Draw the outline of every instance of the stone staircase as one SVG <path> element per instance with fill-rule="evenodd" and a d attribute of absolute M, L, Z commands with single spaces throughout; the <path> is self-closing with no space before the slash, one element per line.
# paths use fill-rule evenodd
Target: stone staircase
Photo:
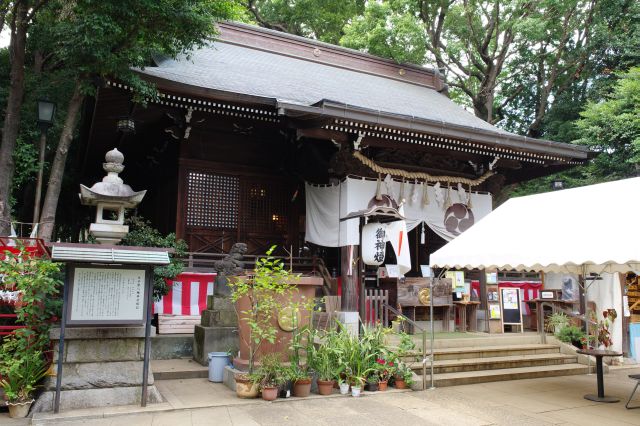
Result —
<path fill-rule="evenodd" d="M 578 363 L 578 355 L 562 353 L 560 344 L 540 344 L 538 335 L 517 336 L 493 336 L 435 340 L 434 345 L 434 365 L 435 387 L 441 387 L 499 381 L 582 374 L 586 374 L 589 366 Z M 419 377 L 415 384 L 421 384 L 422 376 L 421 351 L 417 351 L 403 358 Z M 427 361 L 427 383 L 430 383 L 430 363 Z M 421 338 L 415 340 L 418 347 L 422 345 Z"/>

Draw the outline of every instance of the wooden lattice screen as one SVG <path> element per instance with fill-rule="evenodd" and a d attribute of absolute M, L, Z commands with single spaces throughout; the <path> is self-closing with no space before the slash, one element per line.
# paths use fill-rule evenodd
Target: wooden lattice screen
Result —
<path fill-rule="evenodd" d="M 220 173 L 209 168 L 197 166 L 184 168 L 181 174 L 181 195 L 178 210 L 178 234 L 187 241 L 190 251 L 219 253 L 228 251 L 234 242 L 244 242 L 248 244 L 248 254 L 263 254 L 273 244 L 283 247 L 290 241 L 297 241 L 297 234 L 290 238 L 291 226 L 297 226 L 295 207 L 291 200 L 291 184 L 286 179 L 275 176 L 252 174 L 243 175 L 230 170 Z"/>

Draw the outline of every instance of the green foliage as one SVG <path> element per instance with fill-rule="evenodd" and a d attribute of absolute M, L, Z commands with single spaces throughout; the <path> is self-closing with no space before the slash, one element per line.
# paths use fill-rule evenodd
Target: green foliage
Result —
<path fill-rule="evenodd" d="M 250 17 L 261 25 L 294 34 L 317 39 L 328 43 L 337 44 L 343 34 L 343 28 L 350 18 L 362 12 L 364 8 L 365 0 L 248 0 L 244 2 Z"/>
<path fill-rule="evenodd" d="M 548 318 L 547 322 L 548 326 L 548 331 L 554 332 L 557 327 L 560 330 L 568 326 L 569 324 L 569 317 L 563 312 L 558 312 L 551 314 Z"/>
<path fill-rule="evenodd" d="M 62 302 L 56 298 L 62 284 L 61 280 L 60 265 L 49 260 L 31 257 L 23 246 L 18 253 L 3 252 L 4 257 L 0 264 L 0 273 L 3 277 L 2 287 L 21 291 L 21 296 L 15 308 L 18 322 L 24 324 L 26 328 L 16 330 L 14 334 L 5 338 L 0 348 L 0 385 L 10 401 L 24 401 L 29 399 L 47 370 L 47 364 L 42 352 L 48 350 L 50 324 L 57 320 Z"/>
<path fill-rule="evenodd" d="M 5 257 L 0 263 L 0 275 L 4 276 L 2 285 L 6 288 L 12 288 L 22 292 L 21 298 L 15 309 L 18 321 L 28 327 L 19 333 L 20 337 L 29 340 L 31 344 L 42 349 L 49 343 L 48 333 L 51 322 L 57 320 L 61 306 L 61 301 L 56 298 L 62 285 L 60 269 L 62 265 L 46 259 L 31 257 L 24 247 L 20 247 L 20 253 L 15 254 L 8 252 L 4 253 Z"/>
<path fill-rule="evenodd" d="M 253 373 L 255 356 L 264 341 L 275 343 L 278 330 L 272 317 L 285 308 L 291 309 L 293 293 L 298 290 L 290 282 L 292 276 L 285 268 L 282 260 L 270 256 L 277 246 L 273 246 L 267 251 L 266 256 L 258 259 L 252 276 L 248 278 L 237 278 L 230 280 L 229 285 L 232 289 L 231 298 L 237 307 L 238 302 L 245 298 L 248 305 L 247 309 L 237 311 L 239 321 L 244 321 L 249 329 L 248 337 L 241 335 L 249 349 L 249 374 Z"/>
<path fill-rule="evenodd" d="M 570 325 L 562 328 L 556 336 L 560 341 L 567 343 L 579 342 L 583 340 L 586 336 L 582 329 L 574 325 Z"/>
<path fill-rule="evenodd" d="M 576 124 L 580 136 L 576 143 L 584 145 L 601 154 L 592 161 L 592 166 L 595 172 L 602 176 L 606 173 L 608 179 L 616 179 L 634 176 L 638 173 L 640 162 L 640 67 L 634 67 L 627 73 L 620 75 L 620 79 L 615 86 L 612 94 L 603 102 L 590 102 Z"/>
<path fill-rule="evenodd" d="M 46 362 L 41 352 L 31 347 L 27 349 L 19 352 L 19 357 L 7 357 L 3 355 L 0 359 L 0 386 L 4 391 L 6 399 L 10 402 L 24 402 L 30 400 L 40 381 L 46 376 L 48 369 Z M 5 348 L 3 344 L 3 353 Z"/>
<path fill-rule="evenodd" d="M 164 236 L 147 221 L 143 218 L 138 216 L 134 216 L 127 219 L 125 222 L 130 228 L 129 232 L 119 245 L 149 247 L 155 247 L 172 249 L 174 253 L 170 253 L 170 265 L 154 267 L 154 296 L 155 300 L 160 300 L 162 296 L 166 295 L 170 289 L 166 281 L 174 278 L 184 270 L 184 263 L 179 259 L 185 257 L 188 249 L 186 243 L 182 240 L 177 239 L 174 232 Z"/>
<path fill-rule="evenodd" d="M 259 383 L 262 388 L 269 387 L 274 387 L 284 383 L 289 379 L 287 368 L 282 365 L 281 362 L 282 354 L 278 353 L 265 354 L 261 359 L 261 364 L 256 374 L 259 378 Z"/>

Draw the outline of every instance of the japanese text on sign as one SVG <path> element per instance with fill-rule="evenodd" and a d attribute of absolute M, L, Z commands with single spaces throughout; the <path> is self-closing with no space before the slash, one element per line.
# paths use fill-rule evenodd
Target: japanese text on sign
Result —
<path fill-rule="evenodd" d="M 94 268 L 75 268 L 70 320 L 75 321 L 121 321 L 125 320 L 142 321 L 144 317 L 144 298 L 145 270 Z"/>

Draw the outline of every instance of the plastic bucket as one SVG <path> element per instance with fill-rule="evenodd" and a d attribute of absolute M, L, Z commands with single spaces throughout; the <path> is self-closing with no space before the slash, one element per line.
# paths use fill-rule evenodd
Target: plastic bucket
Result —
<path fill-rule="evenodd" d="M 228 353 L 224 352 L 209 352 L 208 355 L 209 364 L 208 377 L 209 381 L 216 382 L 223 382 L 224 368 L 229 362 L 229 357 Z"/>

